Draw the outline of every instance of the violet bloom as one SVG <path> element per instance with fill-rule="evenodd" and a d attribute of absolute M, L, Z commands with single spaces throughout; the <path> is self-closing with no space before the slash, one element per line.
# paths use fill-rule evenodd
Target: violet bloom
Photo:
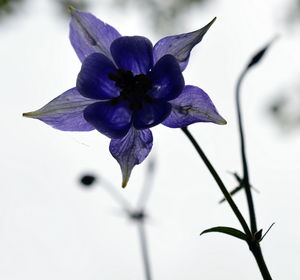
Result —
<path fill-rule="evenodd" d="M 149 128 L 161 123 L 167 127 L 176 128 L 184 127 L 196 122 L 212 122 L 218 124 L 225 124 L 226 122 L 218 113 L 208 95 L 198 87 L 185 85 L 182 73 L 188 63 L 190 52 L 195 45 L 199 43 L 214 21 L 197 31 L 163 38 L 153 46 L 147 38 L 139 36 L 121 36 L 117 30 L 88 13 L 71 8 L 70 39 L 71 43 L 82 63 L 82 67 L 77 79 L 76 87 L 68 90 L 37 111 L 23 114 L 24 116 L 38 119 L 57 129 L 68 131 L 90 131 L 94 129 L 111 138 L 110 147 L 110 152 L 120 164 L 123 178 L 122 186 L 125 187 L 134 166 L 141 163 L 148 155 L 152 147 L 153 141 L 152 133 Z"/>

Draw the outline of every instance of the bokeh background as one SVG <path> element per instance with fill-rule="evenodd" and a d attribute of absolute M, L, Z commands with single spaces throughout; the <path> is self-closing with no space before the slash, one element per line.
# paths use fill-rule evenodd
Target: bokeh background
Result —
<path fill-rule="evenodd" d="M 239 74 L 254 53 L 276 35 L 280 38 L 274 43 L 261 63 L 250 72 L 242 87 L 242 99 L 251 183 L 260 191 L 254 195 L 259 227 L 266 229 L 275 221 L 274 226 L 262 243 L 263 252 L 274 279 L 300 279 L 299 263 L 300 253 L 299 231 L 300 227 L 300 163 L 300 81 L 299 34 L 300 3 L 294 0 L 241 1 L 209 0 L 204 1 L 156 0 L 107 1 L 1 0 L 0 5 L 0 54 L 1 134 L 0 157 L 0 278 L 5 280 L 26 279 L 121 279 L 126 280 L 145 279 L 136 225 L 127 219 L 119 204 L 109 195 L 105 186 L 108 182 L 134 206 L 139 197 L 149 163 L 155 162 L 155 174 L 147 207 L 148 217 L 146 226 L 153 279 L 237 279 L 252 280 L 261 278 L 255 262 L 246 245 L 240 241 L 221 234 L 199 235 L 204 229 L 219 225 L 240 227 L 227 204 L 217 204 L 223 196 L 191 145 L 180 130 L 158 126 L 152 129 L 154 137 L 154 147 L 150 157 L 134 170 L 127 189 L 120 189 L 121 174 L 117 163 L 108 152 L 109 139 L 97 132 L 73 133 L 57 131 L 38 121 L 22 118 L 22 113 L 39 108 L 64 91 L 74 86 L 80 67 L 80 63 L 68 40 L 68 15 L 65 8 L 70 4 L 89 11 L 115 27 L 124 35 L 143 35 L 155 42 L 163 36 L 191 31 L 202 27 L 214 17 L 218 18 L 201 43 L 193 50 L 189 65 L 184 74 L 186 83 L 200 86 L 209 94 L 219 111 L 228 122 L 226 126 L 199 123 L 191 126 L 191 130 L 230 190 L 236 186 L 236 181 L 229 172 L 241 172 L 241 166 L 234 100 L 234 87 Z M 82 187 L 79 182 L 81 175 L 89 173 L 97 176 L 97 183 L 88 188 Z M 234 197 L 243 212 L 247 211 L 244 194 L 240 193 Z"/>

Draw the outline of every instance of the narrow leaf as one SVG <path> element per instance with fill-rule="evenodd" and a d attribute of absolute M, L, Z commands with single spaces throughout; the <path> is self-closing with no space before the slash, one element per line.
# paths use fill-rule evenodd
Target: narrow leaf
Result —
<path fill-rule="evenodd" d="M 214 227 L 203 231 L 200 235 L 205 234 L 203 233 L 217 232 L 222 233 L 233 236 L 234 237 L 241 239 L 245 241 L 247 241 L 247 235 L 242 232 L 241 231 L 234 228 L 228 227 L 218 226 L 220 227 Z"/>

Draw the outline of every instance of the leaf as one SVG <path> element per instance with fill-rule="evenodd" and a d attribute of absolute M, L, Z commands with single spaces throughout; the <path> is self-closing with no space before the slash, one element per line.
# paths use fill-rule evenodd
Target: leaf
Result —
<path fill-rule="evenodd" d="M 247 235 L 239 230 L 235 229 L 235 228 L 219 226 L 220 227 L 214 227 L 203 231 L 200 235 L 205 234 L 203 233 L 217 232 L 227 234 L 242 240 L 247 241 Z"/>
<path fill-rule="evenodd" d="M 262 235 L 263 230 L 261 229 L 254 234 L 255 240 L 259 241 L 257 242 L 261 241 Z"/>

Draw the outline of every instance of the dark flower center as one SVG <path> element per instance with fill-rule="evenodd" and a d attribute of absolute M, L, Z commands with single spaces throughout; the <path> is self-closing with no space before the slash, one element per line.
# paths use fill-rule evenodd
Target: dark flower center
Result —
<path fill-rule="evenodd" d="M 152 103 L 152 98 L 147 94 L 152 88 L 152 83 L 147 76 L 143 74 L 135 75 L 135 77 L 131 71 L 126 71 L 118 69 L 115 74 L 108 74 L 109 79 L 114 80 L 116 86 L 121 89 L 120 96 L 111 100 L 112 105 L 116 105 L 119 101 L 123 100 L 129 103 L 129 108 L 132 110 L 141 110 L 144 103 Z"/>

